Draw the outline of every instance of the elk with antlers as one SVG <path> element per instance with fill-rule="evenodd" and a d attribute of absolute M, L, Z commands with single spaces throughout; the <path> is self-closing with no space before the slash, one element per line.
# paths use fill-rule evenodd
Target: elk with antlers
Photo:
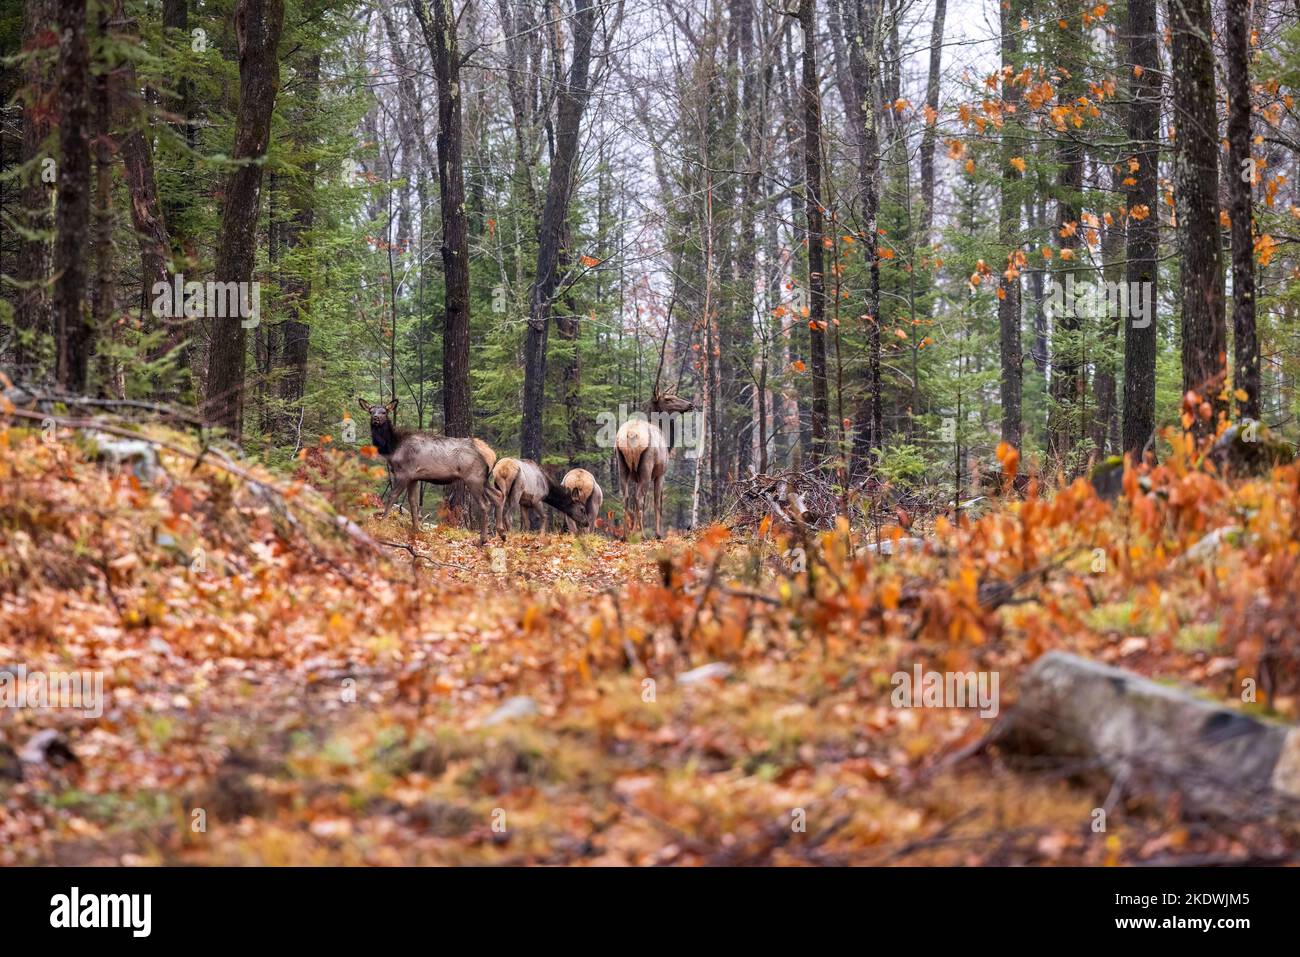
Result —
<path fill-rule="evenodd" d="M 419 526 L 416 502 L 416 490 L 420 481 L 442 485 L 463 482 L 472 506 L 478 513 L 480 544 L 486 543 L 487 502 L 486 489 L 494 453 L 482 440 L 441 436 L 422 431 L 407 431 L 396 428 L 392 418 L 398 404 L 396 397 L 387 404 L 372 404 L 358 396 L 359 405 L 369 416 L 372 443 L 389 464 L 394 483 L 385 503 L 383 518 L 405 491 L 413 527 L 418 531 Z"/>
<path fill-rule="evenodd" d="M 642 493 L 649 488 L 652 494 L 656 538 L 662 538 L 662 511 L 663 485 L 669 461 L 669 453 L 676 440 L 676 424 L 673 418 L 694 409 L 691 402 L 670 393 L 656 395 L 650 404 L 650 420 L 638 418 L 629 420 L 619 428 L 615 441 L 615 461 L 624 498 L 626 528 L 629 533 L 644 530 Z M 658 423 L 667 420 L 670 432 L 666 438 Z"/>

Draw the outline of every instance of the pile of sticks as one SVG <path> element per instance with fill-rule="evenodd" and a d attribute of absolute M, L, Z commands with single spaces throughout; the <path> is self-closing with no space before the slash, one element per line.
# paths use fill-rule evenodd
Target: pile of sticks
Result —
<path fill-rule="evenodd" d="M 731 502 L 724 510 L 727 523 L 734 528 L 755 529 L 766 517 L 781 526 L 828 529 L 834 526 L 836 517 L 843 510 L 845 502 L 843 490 L 836 485 L 834 474 L 811 471 L 788 470 L 772 474 L 758 474 L 732 484 L 727 491 Z"/>

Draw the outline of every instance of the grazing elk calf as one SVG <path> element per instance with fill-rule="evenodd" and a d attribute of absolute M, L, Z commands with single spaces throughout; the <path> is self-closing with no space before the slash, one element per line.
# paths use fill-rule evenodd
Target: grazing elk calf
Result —
<path fill-rule="evenodd" d="M 593 530 L 603 502 L 603 491 L 593 475 L 585 469 L 575 468 L 566 473 L 561 483 L 562 487 L 568 491 L 571 499 L 583 509 L 586 527 L 589 531 Z M 574 519 L 566 515 L 565 520 L 570 533 L 576 533 L 578 526 Z"/>
<path fill-rule="evenodd" d="M 662 538 L 662 511 L 663 483 L 675 434 L 675 424 L 671 416 L 691 411 L 694 404 L 675 395 L 657 395 L 650 404 L 651 421 L 632 419 L 619 428 L 615 441 L 617 469 L 624 497 L 626 527 L 628 533 L 644 529 L 642 493 L 647 489 L 652 491 L 656 538 Z M 666 420 L 669 426 L 669 439 L 656 423 Z"/>
<path fill-rule="evenodd" d="M 486 493 L 496 506 L 498 514 L 497 529 L 500 537 L 505 540 L 508 514 L 513 509 L 519 508 L 520 530 L 525 530 L 526 514 L 536 515 L 540 522 L 546 519 L 541 507 L 543 502 L 571 519 L 585 519 L 585 508 L 573 500 L 568 491 L 531 460 L 505 457 L 498 460 L 491 472 L 486 488 Z"/>
<path fill-rule="evenodd" d="M 383 518 L 402 494 L 406 493 L 413 526 L 418 532 L 419 525 L 416 501 L 416 490 L 420 481 L 442 485 L 463 482 L 471 504 L 478 512 L 480 544 L 486 543 L 487 502 L 486 490 L 489 474 L 488 456 L 495 458 L 490 448 L 478 439 L 446 437 L 425 432 L 400 430 L 393 425 L 392 416 L 398 404 L 396 398 L 386 405 L 369 403 L 358 397 L 359 404 L 369 414 L 372 443 L 389 464 L 393 477 L 393 486 L 385 504 Z"/>

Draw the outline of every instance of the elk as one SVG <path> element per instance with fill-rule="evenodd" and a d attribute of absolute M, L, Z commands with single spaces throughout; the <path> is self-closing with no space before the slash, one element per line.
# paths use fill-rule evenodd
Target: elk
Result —
<path fill-rule="evenodd" d="M 574 500 L 569 492 L 532 460 L 503 457 L 497 461 L 490 474 L 485 491 L 498 510 L 497 530 L 501 540 L 506 538 L 507 516 L 512 509 L 519 509 L 520 531 L 525 529 L 526 514 L 535 515 L 541 522 L 545 517 L 541 507 L 543 503 L 562 513 L 570 520 L 578 519 L 585 520 L 585 508 Z"/>
<path fill-rule="evenodd" d="M 669 419 L 669 438 L 654 422 L 638 418 L 626 422 L 618 431 L 615 442 L 615 459 L 624 501 L 627 529 L 629 533 L 644 530 L 642 493 L 648 485 L 652 493 L 656 538 L 662 538 L 662 508 L 663 486 L 671 448 L 675 440 L 675 425 Z M 693 410 L 692 403 L 673 394 L 657 394 L 650 403 L 650 415 L 655 420 Z"/>
<path fill-rule="evenodd" d="M 427 432 L 400 430 L 392 422 L 399 401 L 395 398 L 387 404 L 372 404 L 358 396 L 359 405 L 369 416 L 372 443 L 387 462 L 392 472 L 393 484 L 385 503 L 383 519 L 405 491 L 414 530 L 419 530 L 416 490 L 420 481 L 442 485 L 463 482 L 472 506 L 478 511 L 480 544 L 486 544 L 487 501 L 486 488 L 490 472 L 489 459 L 495 459 L 495 454 L 482 440 L 441 436 Z"/>
<path fill-rule="evenodd" d="M 585 469 L 575 468 L 566 473 L 561 482 L 562 487 L 567 490 L 572 500 L 582 508 L 587 529 L 593 530 L 603 502 L 603 491 L 593 475 Z M 574 519 L 566 515 L 565 520 L 570 533 L 577 533 L 578 526 Z"/>

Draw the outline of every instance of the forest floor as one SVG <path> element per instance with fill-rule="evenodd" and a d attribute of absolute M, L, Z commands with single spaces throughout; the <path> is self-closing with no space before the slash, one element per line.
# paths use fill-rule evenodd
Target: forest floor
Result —
<path fill-rule="evenodd" d="M 1092 829 L 1107 794 L 1057 767 L 1017 768 L 979 744 L 995 720 L 970 709 L 891 707 L 891 675 L 915 669 L 997 672 L 1005 711 L 1025 665 L 1048 648 L 1065 648 L 1239 704 L 1241 677 L 1267 671 L 1268 713 L 1294 719 L 1297 667 L 1276 649 L 1297 647 L 1300 474 L 1293 465 L 1260 480 L 1230 484 L 1177 460 L 1157 468 L 1147 491 L 1131 471 L 1115 505 L 1081 481 L 1049 497 L 1030 494 L 958 529 L 940 519 L 924 550 L 879 559 L 844 529 L 797 540 L 768 525 L 746 531 L 716 527 L 661 542 L 513 533 L 504 546 L 479 547 L 476 534 L 442 525 L 413 534 L 405 515 L 376 520 L 377 463 L 323 443 L 303 456 L 297 476 L 234 477 L 212 453 L 202 462 L 170 432 L 156 477 L 100 465 L 86 441 L 67 429 L 52 437 L 0 421 L 0 659 L 33 673 L 93 669 L 104 674 L 103 713 L 12 707 L 0 710 L 0 864 L 1110 864 L 1271 858 L 1294 852 L 1297 836 L 1274 827 L 1187 818 L 1174 801 L 1127 797 L 1110 808 L 1106 831 Z M 346 536 L 318 518 L 346 510 L 365 528 Z M 1210 549 L 1193 545 L 1228 524 L 1242 529 Z M 790 548 L 805 548 L 811 573 L 787 568 Z"/>

